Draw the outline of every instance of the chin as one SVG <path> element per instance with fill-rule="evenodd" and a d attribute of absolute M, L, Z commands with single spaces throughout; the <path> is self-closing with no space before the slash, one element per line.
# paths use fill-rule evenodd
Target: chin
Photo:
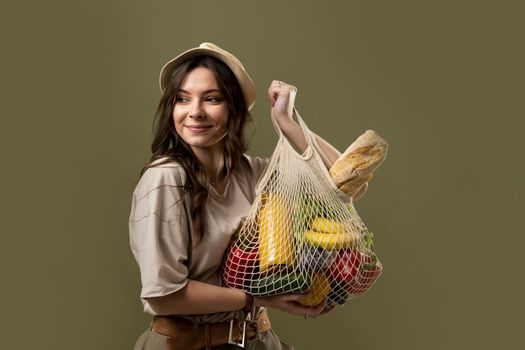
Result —
<path fill-rule="evenodd" d="M 216 146 L 217 146 L 217 141 L 203 140 L 196 140 L 192 138 L 188 139 L 183 140 L 191 147 L 198 148 L 202 148 L 202 149 L 206 148 L 210 148 Z"/>

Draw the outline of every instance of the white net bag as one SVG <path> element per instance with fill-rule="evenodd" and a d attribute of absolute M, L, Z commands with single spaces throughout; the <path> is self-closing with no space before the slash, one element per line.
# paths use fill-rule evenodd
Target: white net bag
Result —
<path fill-rule="evenodd" d="M 382 267 L 373 250 L 372 237 L 354 208 L 351 198 L 339 189 L 330 175 L 314 145 L 313 136 L 295 109 L 293 110 L 309 145 L 303 154 L 297 153 L 272 117 L 279 139 L 269 163 L 256 188 L 257 196 L 246 219 L 235 235 L 226 253 L 222 267 L 222 276 L 227 286 L 258 296 L 266 296 L 288 293 L 304 293 L 310 291 L 309 295 L 300 301 L 302 305 L 315 306 L 327 297 L 329 305 L 343 304 L 349 300 L 366 292 L 382 273 Z"/>

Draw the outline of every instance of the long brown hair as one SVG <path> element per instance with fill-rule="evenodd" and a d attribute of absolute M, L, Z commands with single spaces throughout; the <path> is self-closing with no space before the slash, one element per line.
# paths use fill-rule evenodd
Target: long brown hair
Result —
<path fill-rule="evenodd" d="M 240 85 L 230 68 L 220 60 L 210 56 L 197 56 L 183 63 L 174 71 L 157 108 L 153 124 L 153 132 L 154 136 L 151 148 L 152 154 L 148 164 L 141 170 L 140 177 L 157 159 L 168 157 L 153 166 L 175 161 L 179 163 L 184 169 L 187 180 L 183 187 L 183 193 L 190 193 L 192 197 L 191 210 L 191 220 L 195 234 L 197 243 L 206 235 L 204 220 L 205 205 L 208 195 L 207 184 L 209 180 L 200 162 L 188 144 L 177 134 L 172 116 L 176 95 L 186 75 L 197 67 L 204 67 L 210 69 L 214 74 L 220 90 L 227 103 L 229 114 L 227 124 L 227 134 L 224 139 L 225 143 L 224 157 L 225 161 L 224 176 L 228 179 L 236 169 L 242 166 L 250 172 L 251 168 L 242 154 L 248 149 L 247 134 L 247 127 L 253 120 L 245 102 Z"/>

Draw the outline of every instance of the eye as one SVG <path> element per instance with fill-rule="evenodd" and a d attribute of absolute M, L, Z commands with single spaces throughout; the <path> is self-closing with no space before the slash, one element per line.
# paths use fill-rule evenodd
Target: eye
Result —
<path fill-rule="evenodd" d="M 206 101 L 216 104 L 221 103 L 224 99 L 222 97 L 218 96 L 208 96 L 206 99 Z"/>
<path fill-rule="evenodd" d="M 181 103 L 188 102 L 188 99 L 186 97 L 180 96 L 176 96 L 175 99 L 175 103 Z"/>

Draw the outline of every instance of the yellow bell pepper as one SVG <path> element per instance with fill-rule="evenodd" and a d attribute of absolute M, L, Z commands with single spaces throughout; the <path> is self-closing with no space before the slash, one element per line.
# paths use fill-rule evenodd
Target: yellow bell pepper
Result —
<path fill-rule="evenodd" d="M 263 272 L 276 265 L 294 265 L 295 257 L 293 246 L 293 236 L 292 225 L 284 199 L 280 196 L 276 194 L 263 194 L 262 207 L 259 213 L 259 249 L 260 271 Z"/>
<path fill-rule="evenodd" d="M 330 283 L 328 278 L 325 273 L 315 273 L 312 278 L 312 285 L 308 296 L 300 299 L 299 298 L 298 302 L 306 306 L 314 307 L 320 304 L 327 296 L 331 290 Z"/>

